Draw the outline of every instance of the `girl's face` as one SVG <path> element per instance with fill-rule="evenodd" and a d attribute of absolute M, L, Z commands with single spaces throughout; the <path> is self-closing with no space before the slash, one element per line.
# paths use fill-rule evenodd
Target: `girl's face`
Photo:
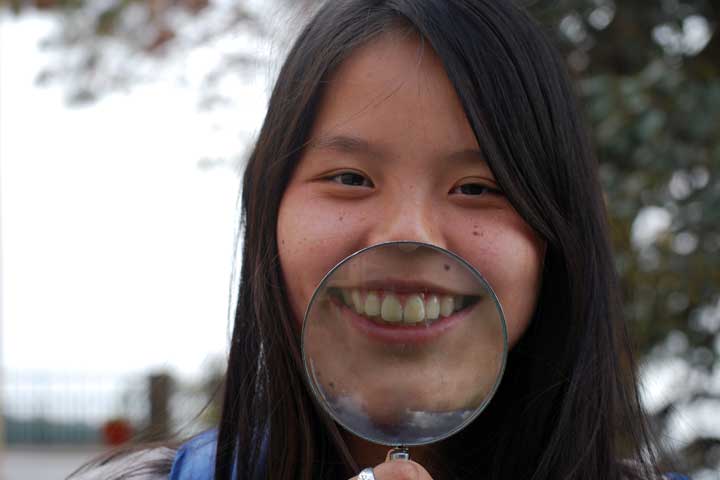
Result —
<path fill-rule="evenodd" d="M 382 242 L 404 240 L 423 242 L 446 248 L 464 258 L 484 276 L 497 294 L 506 316 L 508 340 L 511 347 L 524 332 L 534 312 L 541 280 L 544 243 L 505 199 L 484 159 L 456 94 L 437 55 L 412 35 L 386 34 L 352 53 L 329 80 L 308 144 L 281 200 L 277 229 L 278 249 L 286 288 L 298 329 L 315 288 L 331 268 L 353 252 Z M 374 424 L 389 426 L 401 421 L 402 412 L 453 412 L 474 410 L 493 384 L 499 364 L 483 361 L 489 336 L 469 320 L 455 323 L 428 346 L 408 349 L 404 346 L 379 345 L 347 325 L 358 321 L 351 310 L 339 308 L 330 320 L 306 350 L 312 354 L 315 375 L 338 406 L 367 414 Z M 414 275 L 416 284 L 421 277 L 436 278 L 424 271 Z M 387 329 L 377 317 L 368 320 Z M 399 276 L 400 272 L 390 271 L 387 278 Z M 415 294 L 406 291 L 406 300 Z"/>
<path fill-rule="evenodd" d="M 506 318 L 509 345 L 513 345 L 525 330 L 533 314 L 539 290 L 545 244 L 521 218 L 502 193 L 483 158 L 459 100 L 437 56 L 414 37 L 386 34 L 351 54 L 329 80 L 310 139 L 281 202 L 277 228 L 278 248 L 286 289 L 299 330 L 306 309 L 314 291 L 325 274 L 342 259 L 365 247 L 393 240 L 412 240 L 440 246 L 465 258 L 487 279 L 501 302 Z M 378 424 L 391 425 L 399 420 L 399 411 L 444 412 L 473 410 L 495 381 L 496 364 L 487 365 L 488 375 L 479 366 L 486 336 L 469 321 L 453 323 L 452 334 L 444 333 L 431 346 L 413 350 L 413 356 L 388 345 L 380 348 L 346 326 L 353 321 L 351 311 L 336 315 L 335 327 L 316 338 L 312 354 L 324 392 L 329 390 L 348 408 L 363 410 Z M 388 277 L 397 277 L 401 272 L 387 272 Z"/>
<path fill-rule="evenodd" d="M 324 275 L 343 258 L 365 247 L 386 241 L 411 240 L 433 244 L 457 253 L 480 271 L 497 293 L 506 317 L 509 344 L 513 345 L 524 332 L 532 316 L 539 291 L 545 244 L 508 203 L 479 151 L 479 146 L 456 94 L 437 55 L 415 36 L 389 33 L 356 50 L 330 78 L 307 146 L 281 201 L 277 230 L 280 262 L 293 313 L 299 327 L 310 298 Z"/>

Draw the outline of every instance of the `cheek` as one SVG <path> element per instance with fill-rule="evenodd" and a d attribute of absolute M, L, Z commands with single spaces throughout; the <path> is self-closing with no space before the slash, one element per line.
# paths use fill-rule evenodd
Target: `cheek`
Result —
<path fill-rule="evenodd" d="M 301 324 L 305 310 L 315 289 L 326 273 L 346 256 L 355 251 L 353 238 L 357 238 L 357 231 L 363 219 L 354 217 L 336 207 L 330 208 L 322 203 L 321 199 L 310 198 L 301 191 L 288 189 L 281 203 L 278 217 L 277 232 L 278 249 L 285 287 L 297 322 Z"/>
<path fill-rule="evenodd" d="M 527 328 L 534 313 L 540 288 L 545 245 L 544 241 L 514 212 L 503 211 L 478 221 L 478 218 L 461 220 L 462 228 L 458 229 L 457 242 L 458 252 L 468 252 L 468 259 L 488 281 L 495 292 L 503 308 L 508 331 L 508 342 L 511 347 L 517 342 Z"/>

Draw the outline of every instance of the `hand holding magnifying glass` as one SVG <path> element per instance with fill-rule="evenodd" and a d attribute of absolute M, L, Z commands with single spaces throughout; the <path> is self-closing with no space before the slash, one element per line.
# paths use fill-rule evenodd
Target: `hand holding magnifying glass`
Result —
<path fill-rule="evenodd" d="M 358 476 L 354 477 L 349 480 L 433 480 L 428 471 L 417 462 L 409 461 L 388 461 L 373 468 L 367 468 L 360 472 Z"/>

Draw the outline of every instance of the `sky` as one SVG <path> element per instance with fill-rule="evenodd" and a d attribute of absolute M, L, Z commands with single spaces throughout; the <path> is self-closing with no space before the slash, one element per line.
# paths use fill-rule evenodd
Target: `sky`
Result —
<path fill-rule="evenodd" d="M 105 373 L 167 368 L 194 376 L 213 355 L 225 355 L 228 335 L 228 309 L 239 178 L 231 167 L 199 168 L 199 161 L 210 156 L 240 157 L 261 121 L 267 96 L 267 84 L 261 80 L 246 82 L 237 94 L 244 97 L 242 112 L 200 112 L 195 88 L 164 78 L 134 87 L 127 93 L 112 94 L 93 104 L 79 108 L 66 105 L 64 85 L 36 86 L 34 80 L 49 55 L 38 48 L 38 42 L 54 28 L 52 21 L 32 13 L 18 20 L 5 18 L 0 22 L 0 220 L 2 267 L 2 348 L 0 362 L 8 370 L 76 371 Z M 203 71 L 208 51 L 189 54 L 185 68 Z"/>

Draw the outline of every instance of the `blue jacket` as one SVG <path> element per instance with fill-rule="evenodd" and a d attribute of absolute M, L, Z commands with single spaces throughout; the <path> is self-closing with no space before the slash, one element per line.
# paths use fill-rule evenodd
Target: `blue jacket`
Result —
<path fill-rule="evenodd" d="M 181 446 L 178 450 L 175 456 L 169 478 L 169 480 L 212 480 L 214 475 L 214 468 L 217 439 L 217 430 L 213 429 L 205 432 L 195 437 Z M 689 480 L 688 477 L 677 474 L 668 474 L 664 477 L 668 480 Z M 263 440 L 262 451 L 262 458 L 265 458 L 266 454 L 267 444 Z M 238 478 L 234 465 L 233 470 L 232 479 Z M 260 472 L 259 478 L 263 478 L 265 472 Z"/>
<path fill-rule="evenodd" d="M 214 473 L 214 467 L 217 442 L 217 430 L 213 429 L 205 432 L 193 438 L 181 446 L 178 450 L 175 456 L 169 477 L 169 480 L 212 480 Z M 236 478 L 235 468 L 233 466 L 233 478 Z"/>
<path fill-rule="evenodd" d="M 169 480 L 213 480 L 215 469 L 215 459 L 217 444 L 217 429 L 213 429 L 202 433 L 185 443 L 177 450 L 169 476 Z M 261 452 L 262 464 L 264 467 L 267 448 L 266 437 L 262 441 Z M 233 463 L 232 478 L 237 480 L 237 473 L 235 465 Z M 258 475 L 258 479 L 265 477 L 265 473 L 262 468 Z"/>

